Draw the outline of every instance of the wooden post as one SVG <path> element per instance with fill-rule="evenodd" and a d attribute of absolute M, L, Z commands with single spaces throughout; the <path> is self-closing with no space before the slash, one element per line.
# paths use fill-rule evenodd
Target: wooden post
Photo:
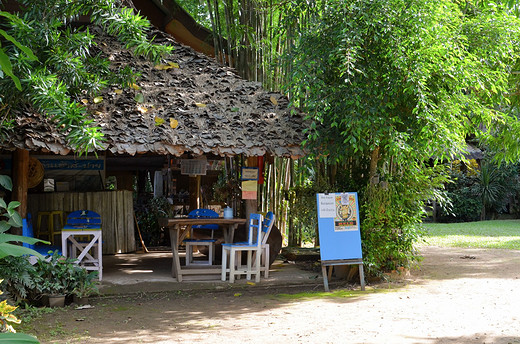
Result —
<path fill-rule="evenodd" d="M 189 203 L 190 211 L 200 208 L 201 203 L 200 201 L 201 195 L 200 197 L 201 177 L 200 175 L 195 175 L 197 176 L 190 176 L 189 181 L 189 195 L 190 193 Z"/>
<path fill-rule="evenodd" d="M 27 201 L 28 183 L 29 161 L 29 151 L 22 149 L 16 149 L 13 155 L 12 176 L 13 181 L 12 200 L 14 201 L 18 201 L 21 203 L 17 210 L 22 218 L 26 218 L 27 214 Z M 15 234 L 22 235 L 22 228 L 14 228 L 10 230 Z"/>
<path fill-rule="evenodd" d="M 258 196 L 255 200 L 250 199 L 246 199 L 245 201 L 245 205 L 246 217 L 247 219 L 251 213 L 257 213 L 258 211 Z M 255 155 L 255 157 L 247 157 L 246 163 L 247 167 L 258 167 L 258 159 Z"/>

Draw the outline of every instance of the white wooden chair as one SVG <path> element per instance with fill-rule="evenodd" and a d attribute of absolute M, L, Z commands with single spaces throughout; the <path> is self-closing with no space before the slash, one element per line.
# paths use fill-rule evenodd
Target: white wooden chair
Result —
<path fill-rule="evenodd" d="M 251 275 L 255 274 L 255 281 L 259 283 L 260 279 L 261 268 L 260 268 L 262 248 L 262 242 L 264 233 L 262 223 L 263 218 L 261 214 L 252 213 L 249 218 L 248 225 L 248 242 L 232 243 L 226 243 L 222 244 L 222 267 L 221 280 L 226 281 L 226 274 L 229 273 L 229 282 L 234 283 L 235 277 L 245 273 L 247 280 L 251 280 Z M 243 251 L 247 251 L 247 264 L 244 266 L 241 265 L 241 255 Z M 228 265 L 228 253 L 229 255 L 229 268 Z"/>
<path fill-rule="evenodd" d="M 273 212 L 269 211 L 265 216 L 262 225 L 263 238 L 262 239 L 261 265 L 261 269 L 264 273 L 264 277 L 267 278 L 269 274 L 269 266 L 270 252 L 269 245 L 267 241 L 272 228 L 275 221 L 275 216 Z"/>

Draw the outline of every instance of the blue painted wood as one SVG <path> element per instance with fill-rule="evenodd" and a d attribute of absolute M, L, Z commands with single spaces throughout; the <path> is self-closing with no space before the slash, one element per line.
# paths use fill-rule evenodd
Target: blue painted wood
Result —
<path fill-rule="evenodd" d="M 66 225 L 64 226 L 63 230 L 72 230 L 85 229 L 90 230 L 101 229 L 101 216 L 97 213 L 93 211 L 87 210 L 79 210 L 70 213 L 67 217 Z"/>
<path fill-rule="evenodd" d="M 359 207 L 357 193 L 347 193 L 355 196 L 356 204 L 357 222 L 357 226 L 356 230 L 342 231 L 335 230 L 335 217 L 323 217 L 320 212 L 319 197 L 320 194 L 317 194 L 318 210 L 318 223 L 320 246 L 320 256 L 322 261 L 335 260 L 358 259 L 362 259 L 362 254 L 359 217 Z M 335 197 L 340 196 L 345 193 L 332 193 L 331 195 Z"/>
<path fill-rule="evenodd" d="M 43 244 L 44 243 L 39 243 L 38 245 L 23 243 L 23 246 L 30 248 L 38 252 L 44 256 L 51 255 L 56 249 L 61 256 L 61 247 Z M 22 235 L 27 237 L 34 238 L 34 234 L 32 222 L 32 218 L 31 213 L 27 213 L 27 218 L 22 220 Z"/>
<path fill-rule="evenodd" d="M 200 208 L 202 209 L 197 209 L 193 210 L 188 214 L 188 218 L 217 218 L 220 216 L 216 212 L 210 209 Z M 219 226 L 215 224 L 209 224 L 207 225 L 196 225 L 191 228 L 196 229 L 206 229 L 215 230 L 219 229 Z"/>
<path fill-rule="evenodd" d="M 265 216 L 262 225 L 262 231 L 265 233 L 267 233 L 273 222 L 275 217 L 273 212 L 271 211 L 269 211 Z"/>

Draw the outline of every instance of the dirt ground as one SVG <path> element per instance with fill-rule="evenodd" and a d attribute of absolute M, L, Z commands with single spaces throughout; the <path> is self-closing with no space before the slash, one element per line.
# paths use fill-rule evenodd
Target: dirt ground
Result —
<path fill-rule="evenodd" d="M 321 293 L 322 288 L 310 286 L 270 289 L 251 287 L 240 291 L 234 290 L 138 294 L 133 296 L 97 298 L 92 304 L 94 308 L 79 310 L 69 307 L 35 319 L 29 324 L 42 343 L 272 343 L 496 343 L 520 343 L 520 251 L 426 247 L 421 250 L 424 257 L 421 268 L 412 272 L 405 280 L 369 285 L 365 292 L 353 291 L 343 286 L 335 289 L 332 294 Z M 320 293 L 307 293 L 310 288 Z"/>

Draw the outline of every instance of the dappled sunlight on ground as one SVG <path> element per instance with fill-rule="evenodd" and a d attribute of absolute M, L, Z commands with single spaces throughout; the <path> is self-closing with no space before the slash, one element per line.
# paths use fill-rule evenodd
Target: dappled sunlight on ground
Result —
<path fill-rule="evenodd" d="M 34 322 L 32 327 L 44 344 L 87 343 L 254 343 L 395 343 L 434 344 L 457 343 L 520 343 L 520 252 L 516 251 L 425 247 L 423 251 L 425 258 L 419 270 L 413 270 L 409 278 L 368 286 L 366 292 L 336 288 L 333 293 L 326 293 L 312 285 L 282 289 L 247 287 L 218 290 L 144 293 L 126 297 L 97 298 L 94 309 L 58 311 Z"/>

